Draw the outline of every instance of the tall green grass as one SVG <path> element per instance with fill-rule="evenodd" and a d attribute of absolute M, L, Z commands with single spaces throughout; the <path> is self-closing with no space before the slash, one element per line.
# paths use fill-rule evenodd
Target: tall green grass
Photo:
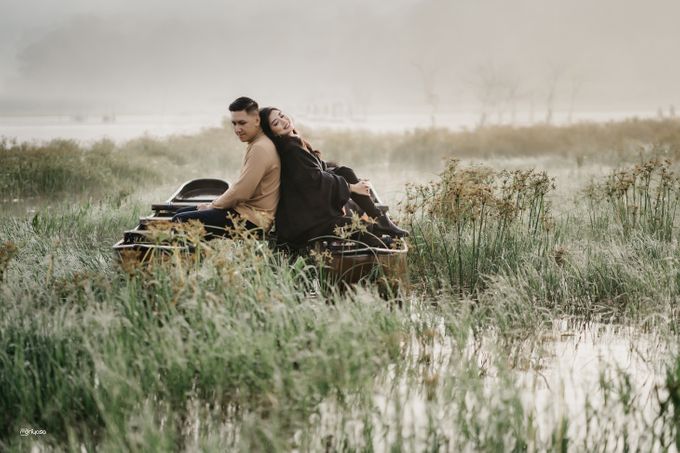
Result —
<path fill-rule="evenodd" d="M 80 203 L 68 199 L 32 214 L 0 217 L 0 449 L 13 452 L 30 449 L 128 451 L 185 450 L 218 451 L 554 451 L 646 451 L 679 449 L 677 340 L 680 249 L 677 244 L 674 192 L 662 181 L 673 169 L 672 164 L 642 164 L 627 194 L 590 199 L 582 193 L 573 194 L 580 207 L 570 211 L 552 209 L 553 180 L 540 170 L 500 171 L 451 161 L 437 182 L 410 188 L 401 215 L 411 231 L 409 256 L 413 290 L 409 298 L 383 300 L 375 287 L 358 287 L 341 293 L 323 285 L 315 265 L 276 254 L 259 240 L 200 242 L 202 253 L 189 257 L 178 254 L 143 265 L 118 266 L 109 247 L 147 210 L 140 193 L 126 194 L 137 176 L 111 173 L 104 193 Z M 189 175 L 219 176 L 223 168 L 237 168 L 242 149 L 223 128 L 195 137 L 176 137 L 161 141 L 145 137 L 104 151 L 64 144 L 64 166 L 96 166 L 97 156 L 108 155 L 102 162 L 124 162 L 134 174 L 140 167 L 165 183 Z M 644 359 L 650 374 L 641 377 L 615 364 L 600 363 L 599 381 L 574 413 L 561 409 L 571 397 L 545 385 L 561 333 L 552 326 L 570 318 L 567 336 L 596 321 L 653 335 L 650 341 L 630 338 L 631 348 Z M 426 148 L 466 136 L 481 149 L 494 150 L 483 142 L 511 147 L 546 136 L 564 137 L 582 132 L 569 146 L 575 151 L 589 139 L 595 147 L 637 136 L 672 141 L 675 122 L 634 122 L 607 126 L 575 126 L 570 129 L 539 128 L 529 132 L 495 129 L 457 134 L 438 131 L 389 136 L 384 151 L 397 161 L 408 144 L 427 138 Z M 72 183 L 43 177 L 21 187 L 40 196 L 70 185 L 91 192 L 94 182 Z M 336 149 L 362 139 L 361 149 L 369 149 L 375 137 L 337 134 Z M 48 149 L 26 147 L 23 157 L 49 168 Z M 539 409 L 531 397 L 548 390 L 552 410 Z M 45 429 L 44 437 L 20 437 L 20 428 Z M 603 191 L 621 173 L 612 173 L 594 184 Z M 649 379 L 658 391 L 644 393 Z M 208 161 L 211 174 L 202 174 Z M 539 152 L 541 145 L 523 152 Z"/>
<path fill-rule="evenodd" d="M 54 140 L 42 143 L 31 143 L 5 139 L 0 140 L 0 203 L 33 198 L 52 200 L 61 199 L 65 197 L 102 199 L 114 192 L 120 192 L 125 195 L 139 189 L 164 182 L 177 184 L 191 178 L 202 177 L 230 178 L 237 174 L 243 151 L 231 132 L 224 129 L 209 129 L 195 136 L 174 136 L 162 139 L 143 137 L 117 145 L 110 140 L 104 139 L 86 146 L 73 140 Z"/>
<path fill-rule="evenodd" d="M 664 447 L 670 449 L 673 445 L 676 450 L 680 450 L 680 355 L 677 355 L 669 365 L 666 372 L 665 381 L 661 390 L 665 395 L 659 398 L 660 408 L 658 418 L 669 426 L 674 427 L 663 431 L 663 443 Z"/>
<path fill-rule="evenodd" d="M 424 271 L 421 275 L 427 278 L 426 285 L 434 291 L 446 287 L 459 289 L 460 295 L 474 293 L 483 286 L 483 277 L 505 267 L 515 268 L 520 257 L 527 253 L 546 254 L 554 239 L 554 223 L 546 196 L 553 187 L 553 182 L 546 174 L 532 171 L 497 172 L 485 167 L 474 167 L 462 168 L 457 160 L 451 160 L 437 182 L 410 187 L 404 207 L 412 234 L 413 250 L 411 254 L 412 265 Z"/>
<path fill-rule="evenodd" d="M 568 448 L 604 448 L 610 434 L 625 429 L 635 437 L 645 410 L 637 405 L 627 406 L 629 415 L 621 419 L 607 414 L 619 413 L 619 386 L 603 388 L 613 403 L 591 417 L 601 428 L 582 438 L 569 433 L 569 427 L 580 422 L 566 418 L 547 422 L 548 438 L 538 436 L 537 412 L 521 403 L 525 389 L 516 376 L 531 349 L 512 359 L 545 320 L 526 321 L 522 330 L 514 316 L 533 316 L 535 300 L 520 296 L 511 303 L 495 281 L 475 307 L 454 303 L 443 294 L 435 299 L 423 298 L 398 311 L 372 292 L 334 294 L 321 298 L 308 291 L 315 287 L 305 267 L 289 266 L 258 241 L 208 243 L 200 260 L 180 258 L 122 273 L 109 261 L 94 259 L 75 272 L 55 272 L 55 264 L 65 257 L 71 241 L 93 226 L 75 232 L 67 226 L 70 216 L 54 216 L 34 239 L 51 245 L 52 258 L 35 264 L 40 246 L 25 244 L 9 265 L 0 292 L 3 310 L 0 338 L 0 381 L 2 385 L 2 440 L 4 449 L 21 451 L 34 442 L 59 448 L 147 451 L 151 449 L 255 450 L 396 449 L 444 448 L 506 451 L 510 450 Z M 653 437 L 628 442 L 641 448 L 658 446 L 657 430 L 676 435 L 670 419 L 660 420 Z M 426 430 L 413 426 L 403 411 L 422 399 Z M 18 240 L 32 227 L 30 218 L 5 230 Z M 16 434 L 21 427 L 44 429 L 50 434 L 40 438 L 21 438 Z M 102 255 L 107 252 L 79 247 L 71 253 Z M 375 393 L 384 398 L 385 409 L 373 401 Z M 496 304 L 496 311 L 478 309 Z M 617 373 L 605 381 L 616 382 Z"/>
<path fill-rule="evenodd" d="M 156 438 L 162 447 L 179 443 L 188 417 L 187 401 L 208 408 L 211 417 L 238 420 L 249 417 L 264 421 L 275 420 L 276 431 L 262 438 L 257 429 L 231 446 L 250 445 L 259 449 L 280 448 L 325 397 L 348 398 L 369 384 L 376 372 L 399 355 L 398 333 L 405 319 L 370 292 L 356 299 L 336 294 L 325 300 L 306 291 L 309 269 L 287 266 L 261 242 L 252 240 L 239 243 L 220 241 L 204 245 L 201 259 L 188 260 L 177 257 L 172 261 L 141 267 L 129 275 L 108 267 L 58 276 L 52 274 L 53 259 L 34 267 L 41 284 L 33 284 L 11 266 L 0 290 L 3 312 L 0 334 L 0 381 L 2 388 L 0 430 L 3 439 L 17 440 L 16 433 L 27 424 L 50 432 L 48 442 L 63 446 L 75 438 L 89 446 L 104 445 L 111 449 L 146 450 Z M 139 439 L 140 430 L 156 434 Z M 152 411 L 149 419 L 137 418 L 146 411 Z M 53 227 L 63 237 L 70 233 Z M 96 278 L 103 271 L 109 278 Z M 19 250 L 19 259 L 28 260 Z"/>
<path fill-rule="evenodd" d="M 666 241 L 672 241 L 676 227 L 676 219 L 680 202 L 680 181 L 671 168 L 671 161 L 654 159 L 646 161 L 631 168 L 617 170 L 602 182 L 588 187 L 586 194 L 591 204 L 604 204 L 607 208 L 598 210 L 595 206 L 590 211 L 595 214 L 601 213 L 605 216 L 590 215 L 590 221 L 594 228 L 605 228 L 610 221 L 619 227 L 624 237 L 629 237 L 636 232 L 640 231 Z"/>
<path fill-rule="evenodd" d="M 591 185 L 585 194 L 574 194 L 578 201 L 588 201 L 563 214 L 551 214 L 549 198 L 554 183 L 546 175 L 533 171 L 498 172 L 484 167 L 463 167 L 456 161 L 451 162 L 438 180 L 430 184 L 413 186 L 404 205 L 408 225 L 412 232 L 410 261 L 414 283 L 432 295 L 442 291 L 476 298 L 482 310 L 507 312 L 509 302 L 528 300 L 548 317 L 555 313 L 610 319 L 640 319 L 660 311 L 676 320 L 678 312 L 674 307 L 680 290 L 676 271 L 680 250 L 673 239 L 677 229 L 676 209 L 677 191 L 670 164 L 653 160 L 634 167 L 630 172 L 618 170 Z M 612 189 L 623 173 L 634 175 L 624 190 Z M 516 322 L 536 319 L 520 311 Z"/>
<path fill-rule="evenodd" d="M 12 144 L 5 141 L 0 142 L 0 161 L 2 165 L 0 172 L 0 192 L 4 201 L 37 197 L 62 197 L 66 195 L 79 195 L 91 190 L 102 194 L 115 187 L 138 184 L 146 180 L 153 174 L 145 168 L 136 168 L 116 152 L 113 142 L 106 139 L 84 148 L 72 140 L 54 140 L 43 145 L 21 144 Z"/>

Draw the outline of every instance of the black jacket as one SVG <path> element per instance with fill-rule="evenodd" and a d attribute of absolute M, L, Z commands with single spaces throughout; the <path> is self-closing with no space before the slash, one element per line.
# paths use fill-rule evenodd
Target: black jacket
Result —
<path fill-rule="evenodd" d="M 277 209 L 275 222 L 278 242 L 296 246 L 304 245 L 312 238 L 331 233 L 343 215 L 343 207 L 350 198 L 349 186 L 343 177 L 328 172 L 326 163 L 308 150 L 301 140 L 294 137 L 277 144 L 281 161 L 280 199 Z"/>

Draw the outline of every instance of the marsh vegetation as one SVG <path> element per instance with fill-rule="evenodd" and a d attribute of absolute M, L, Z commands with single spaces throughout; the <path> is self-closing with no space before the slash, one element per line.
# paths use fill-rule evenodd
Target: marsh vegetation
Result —
<path fill-rule="evenodd" d="M 256 239 L 204 243 L 202 254 L 122 269 L 113 258 L 111 244 L 181 181 L 197 176 L 234 178 L 240 163 L 240 145 L 225 128 L 161 140 L 142 138 L 118 145 L 103 140 L 86 147 L 66 140 L 33 145 L 4 139 L 0 144 L 0 195 L 4 213 L 0 218 L 0 450 L 23 451 L 31 445 L 48 450 L 153 451 L 158 450 L 331 451 L 672 451 L 680 449 L 680 356 L 678 334 L 680 286 L 679 201 L 680 124 L 676 120 L 523 128 L 495 127 L 456 133 L 438 129 L 391 134 L 308 131 L 327 159 L 350 163 L 386 190 L 395 216 L 410 229 L 410 289 L 384 299 L 372 284 L 343 291 L 323 286 L 315 260 L 290 262 Z M 21 428 L 43 429 L 46 435 L 21 437 Z"/>

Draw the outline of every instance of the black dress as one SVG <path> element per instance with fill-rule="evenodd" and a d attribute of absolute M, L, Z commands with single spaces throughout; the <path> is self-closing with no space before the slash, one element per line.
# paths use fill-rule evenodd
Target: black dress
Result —
<path fill-rule="evenodd" d="M 343 213 L 343 207 L 350 198 L 349 184 L 342 176 L 329 172 L 325 162 L 309 151 L 299 138 L 291 138 L 277 144 L 281 161 L 280 199 L 277 209 L 275 222 L 278 242 L 296 246 L 302 246 L 315 237 L 331 234 L 335 226 L 346 223 Z"/>

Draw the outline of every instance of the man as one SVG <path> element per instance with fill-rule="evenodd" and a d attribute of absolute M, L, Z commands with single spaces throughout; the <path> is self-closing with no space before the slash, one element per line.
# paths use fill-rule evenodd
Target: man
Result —
<path fill-rule="evenodd" d="M 260 125 L 259 108 L 255 101 L 246 97 L 240 97 L 229 105 L 231 120 L 235 133 L 241 141 L 248 143 L 239 177 L 226 191 L 212 202 L 181 210 L 172 218 L 173 222 L 185 222 L 192 219 L 200 220 L 206 227 L 211 236 L 215 235 L 228 236 L 231 228 L 241 219 L 249 230 L 260 229 L 266 232 L 271 228 L 279 199 L 280 171 L 280 160 L 275 147 L 271 140 L 265 136 Z"/>

